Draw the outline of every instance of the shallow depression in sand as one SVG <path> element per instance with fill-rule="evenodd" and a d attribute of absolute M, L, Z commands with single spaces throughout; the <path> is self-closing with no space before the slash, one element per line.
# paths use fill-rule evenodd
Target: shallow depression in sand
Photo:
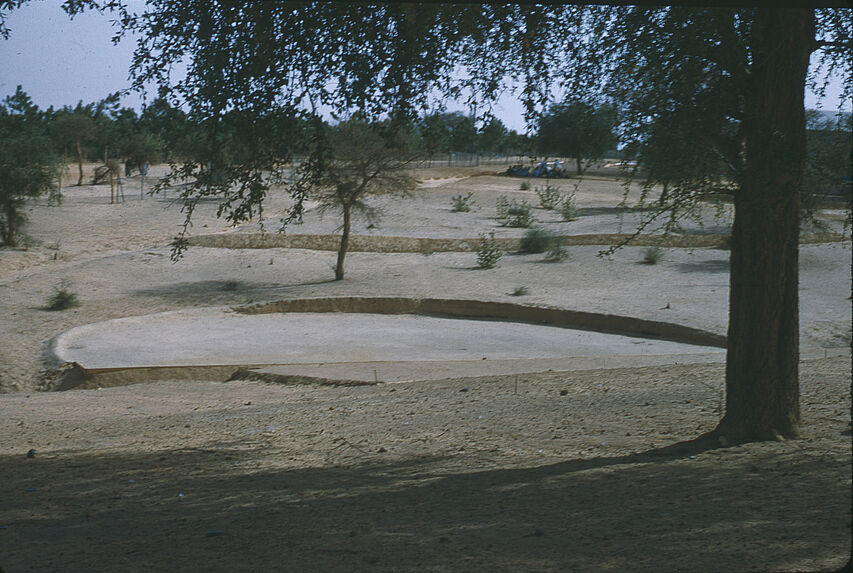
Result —
<path fill-rule="evenodd" d="M 720 349 L 687 344 L 524 323 L 420 316 L 358 313 L 279 313 L 248 315 L 211 309 L 199 311 L 183 311 L 119 319 L 78 327 L 63 334 L 55 343 L 54 353 L 61 361 L 76 362 L 87 369 L 169 366 L 297 364 L 389 362 L 515 360 L 605 356 L 684 355 L 700 353 L 719 353 Z"/>

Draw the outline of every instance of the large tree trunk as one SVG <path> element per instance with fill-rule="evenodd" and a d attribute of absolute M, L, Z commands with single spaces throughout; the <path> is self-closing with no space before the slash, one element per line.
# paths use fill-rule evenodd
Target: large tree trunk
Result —
<path fill-rule="evenodd" d="M 804 88 L 814 30 L 814 12 L 807 9 L 758 9 L 753 31 L 753 50 L 752 83 L 747 97 L 745 122 L 746 164 L 742 186 L 735 196 L 735 214 L 731 245 L 730 305 L 726 374 L 726 414 L 715 432 L 731 442 L 797 437 L 800 418 L 798 375 L 798 271 L 799 195 L 805 163 L 805 133 Z"/>
<path fill-rule="evenodd" d="M 78 171 L 79 175 L 78 179 L 77 186 L 82 186 L 83 178 L 83 162 L 81 146 L 79 139 L 75 143 L 77 159 L 78 161 Z"/>
<path fill-rule="evenodd" d="M 335 271 L 335 280 L 342 280 L 344 277 L 344 260 L 348 249 L 348 245 L 351 223 L 351 204 L 343 204 L 343 218 L 342 233 Z"/>

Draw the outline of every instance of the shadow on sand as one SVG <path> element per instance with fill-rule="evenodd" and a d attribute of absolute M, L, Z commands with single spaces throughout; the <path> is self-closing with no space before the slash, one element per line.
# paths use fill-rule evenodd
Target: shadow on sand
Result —
<path fill-rule="evenodd" d="M 262 283 L 243 281 L 235 279 L 198 281 L 174 283 L 132 291 L 134 295 L 158 298 L 174 303 L 182 303 L 195 304 L 208 302 L 212 304 L 217 303 L 232 303 L 238 301 L 242 302 L 247 298 L 252 299 L 258 297 L 285 296 L 289 288 L 310 286 L 326 284 L 336 282 L 332 279 L 320 281 L 284 283 Z"/>
<path fill-rule="evenodd" d="M 299 455 L 285 446 L 248 449 L 234 443 L 212 443 L 204 449 L 172 449 L 141 454 L 64 451 L 50 458 L 27 459 L 25 454 L 0 458 L 5 495 L 0 502 L 0 537 L 4 570 L 123 571 L 205 570 L 212 571 L 684 571 L 777 570 L 806 559 L 848 557 L 837 553 L 844 540 L 820 538 L 829 509 L 815 506 L 814 492 L 833 487 L 842 503 L 848 486 L 826 476 L 823 459 L 816 453 L 724 452 L 701 440 L 623 456 L 575 459 L 533 467 L 491 467 L 490 453 L 475 450 L 421 457 L 356 449 L 347 464 L 291 469 L 268 466 Z M 736 456 L 725 464 L 714 463 L 719 455 Z"/>

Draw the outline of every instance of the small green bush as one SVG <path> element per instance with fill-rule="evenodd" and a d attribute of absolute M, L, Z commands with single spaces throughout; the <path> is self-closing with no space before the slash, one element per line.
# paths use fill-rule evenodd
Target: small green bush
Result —
<path fill-rule="evenodd" d="M 474 201 L 472 200 L 473 192 L 470 192 L 465 195 L 456 195 L 451 198 L 452 204 L 452 212 L 470 212 L 473 205 L 474 205 Z"/>
<path fill-rule="evenodd" d="M 519 286 L 514 289 L 510 294 L 510 296 L 523 296 L 529 294 L 529 289 L 525 286 Z"/>
<path fill-rule="evenodd" d="M 498 245 L 494 236 L 494 232 L 490 232 L 487 236 L 484 232 L 479 234 L 480 240 L 477 251 L 477 263 L 479 268 L 486 269 L 495 267 L 502 256 L 503 252 Z"/>
<path fill-rule="evenodd" d="M 653 265 L 657 264 L 663 257 L 663 250 L 659 247 L 653 246 L 645 249 L 643 253 L 643 258 L 641 262 L 642 264 Z"/>
<path fill-rule="evenodd" d="M 500 225 L 509 227 L 522 228 L 530 227 L 534 220 L 530 205 L 525 201 L 520 202 L 513 200 L 504 205 L 499 205 L 498 210 L 498 217 Z"/>
<path fill-rule="evenodd" d="M 560 244 L 559 240 L 555 240 L 551 245 L 546 252 L 544 260 L 547 262 L 559 262 L 568 259 L 568 253 L 566 249 Z"/>
<path fill-rule="evenodd" d="M 549 231 L 540 227 L 532 227 L 527 230 L 521 241 L 520 250 L 525 253 L 542 253 L 550 249 L 555 242 L 557 242 L 557 237 Z"/>
<path fill-rule="evenodd" d="M 70 290 L 71 286 L 70 281 L 62 280 L 60 285 L 54 288 L 54 292 L 49 296 L 44 307 L 45 310 L 53 311 L 57 311 L 79 306 L 79 302 L 76 293 Z"/>
<path fill-rule="evenodd" d="M 526 191 L 530 190 L 530 183 L 527 181 L 523 181 L 520 185 L 520 190 L 525 191 Z"/>
<path fill-rule="evenodd" d="M 506 195 L 499 195 L 496 200 L 496 212 L 498 220 L 504 220 L 507 216 L 510 203 Z"/>
<path fill-rule="evenodd" d="M 548 210 L 555 210 L 560 204 L 562 200 L 562 196 L 559 188 L 552 186 L 550 184 L 542 188 L 536 187 L 535 192 L 539 199 L 542 208 Z"/>
<path fill-rule="evenodd" d="M 575 204 L 574 198 L 574 194 L 563 198 L 560 206 L 560 210 L 563 221 L 572 221 L 578 218 L 579 212 Z"/>

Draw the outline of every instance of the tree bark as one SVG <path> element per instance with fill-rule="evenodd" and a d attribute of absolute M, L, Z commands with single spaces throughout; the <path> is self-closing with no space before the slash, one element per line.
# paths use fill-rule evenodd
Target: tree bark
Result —
<path fill-rule="evenodd" d="M 665 205 L 668 198 L 669 189 L 668 188 L 668 184 L 663 182 L 662 187 L 662 191 L 660 196 L 658 202 L 659 205 L 663 206 Z"/>
<path fill-rule="evenodd" d="M 754 26 L 752 81 L 747 97 L 744 125 L 746 161 L 742 186 L 735 196 L 735 212 L 731 245 L 730 303 L 726 375 L 726 412 L 715 433 L 733 442 L 797 437 L 800 418 L 798 375 L 799 350 L 798 295 L 799 199 L 805 163 L 805 135 L 804 88 L 814 30 L 814 12 L 807 9 L 758 9 Z"/>
<path fill-rule="evenodd" d="M 81 146 L 79 139 L 75 143 L 77 157 L 78 163 L 78 172 L 79 174 L 78 179 L 77 186 L 82 186 L 83 178 L 83 162 Z"/>
<path fill-rule="evenodd" d="M 343 203 L 343 218 L 342 233 L 335 271 L 335 280 L 342 280 L 344 277 L 344 260 L 348 249 L 348 245 L 351 222 L 351 210 L 352 206 L 348 203 Z"/>
<path fill-rule="evenodd" d="M 576 160 L 576 171 L 578 176 L 582 174 L 582 170 L 581 157 L 577 155 Z"/>

